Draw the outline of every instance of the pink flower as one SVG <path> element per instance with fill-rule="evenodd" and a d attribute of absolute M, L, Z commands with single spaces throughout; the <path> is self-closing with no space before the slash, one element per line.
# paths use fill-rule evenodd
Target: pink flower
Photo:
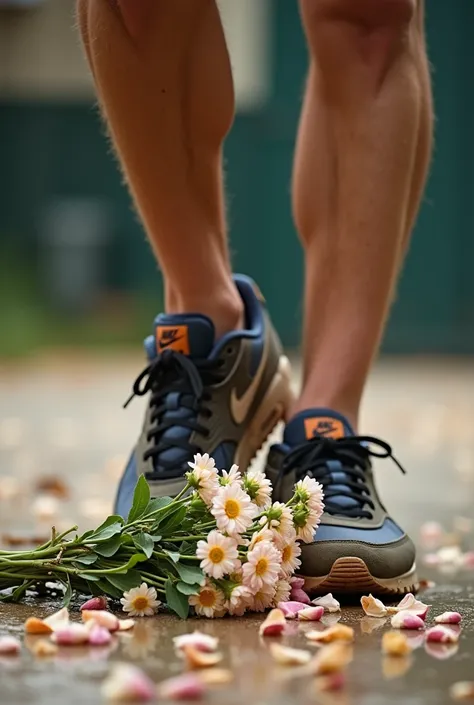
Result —
<path fill-rule="evenodd" d="M 298 613 L 299 612 L 307 607 L 306 603 L 295 601 L 285 601 L 283 602 L 279 602 L 277 606 L 283 613 L 287 619 L 295 619 Z"/>
<path fill-rule="evenodd" d="M 100 610 L 102 611 L 107 609 L 107 599 L 104 595 L 100 597 L 94 597 L 86 601 L 80 608 L 81 611 L 87 611 Z"/>

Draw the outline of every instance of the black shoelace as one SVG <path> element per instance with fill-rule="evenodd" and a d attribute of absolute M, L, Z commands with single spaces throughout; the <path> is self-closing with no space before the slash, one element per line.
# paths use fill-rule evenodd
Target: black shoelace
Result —
<path fill-rule="evenodd" d="M 317 480 L 324 488 L 325 513 L 353 518 L 372 518 L 371 510 L 375 509 L 367 483 L 366 473 L 370 464 L 370 457 L 383 458 L 391 458 L 401 471 L 405 474 L 405 470 L 393 455 L 390 445 L 379 439 L 369 436 L 351 436 L 335 439 L 322 436 L 316 436 L 293 449 L 284 459 L 281 471 L 281 476 L 295 470 L 297 481 L 308 475 Z M 355 505 L 343 507 L 335 498 L 349 498 L 355 501 Z M 340 468 L 336 469 L 332 466 L 330 461 L 338 461 Z M 382 450 L 375 451 L 371 446 L 376 446 Z"/>
<path fill-rule="evenodd" d="M 190 435 L 194 431 L 205 437 L 209 437 L 209 429 L 196 420 L 200 414 L 210 419 L 212 412 L 206 405 L 210 398 L 209 387 L 222 379 L 222 360 L 192 359 L 178 352 L 168 349 L 159 354 L 157 358 L 142 371 L 133 384 L 133 393 L 124 405 L 125 408 L 135 396 L 144 396 L 151 390 L 150 405 L 151 410 L 150 425 L 147 440 L 154 442 L 143 455 L 144 460 L 153 459 L 154 472 L 148 475 L 149 479 L 178 476 L 187 469 L 187 461 L 202 449 L 189 441 L 189 436 L 178 438 L 164 438 L 163 434 L 169 429 L 176 426 L 190 430 Z M 170 393 L 176 395 L 173 400 L 172 409 L 187 409 L 193 412 L 188 418 L 169 418 L 170 407 L 168 403 Z M 164 451 L 178 448 L 184 451 L 182 460 L 178 463 L 160 457 Z"/>

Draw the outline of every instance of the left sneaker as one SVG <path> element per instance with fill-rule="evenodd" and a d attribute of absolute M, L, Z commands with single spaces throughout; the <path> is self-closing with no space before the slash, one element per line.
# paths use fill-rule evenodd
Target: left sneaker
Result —
<path fill-rule="evenodd" d="M 416 591 L 418 584 L 415 561 L 415 548 L 413 542 L 389 516 L 378 495 L 375 485 L 370 457 L 392 458 L 398 466 L 389 445 L 378 439 L 366 436 L 356 436 L 346 418 L 337 412 L 321 407 L 300 412 L 287 424 L 282 444 L 270 448 L 266 472 L 274 487 L 274 499 L 286 502 L 292 496 L 294 483 L 306 476 L 314 477 L 323 486 L 325 497 L 325 510 L 313 542 L 302 546 L 302 564 L 300 572 L 305 579 L 305 588 L 314 593 L 371 593 L 396 595 Z"/>

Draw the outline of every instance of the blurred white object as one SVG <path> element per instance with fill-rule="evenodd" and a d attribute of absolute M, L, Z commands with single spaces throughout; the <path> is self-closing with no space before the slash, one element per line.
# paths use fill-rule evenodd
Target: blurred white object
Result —
<path fill-rule="evenodd" d="M 431 549 L 436 549 L 441 545 L 445 531 L 439 522 L 431 521 L 423 524 L 420 529 L 420 539 L 423 547 Z"/>
<path fill-rule="evenodd" d="M 52 519 L 58 515 L 59 503 L 57 499 L 49 495 L 39 495 L 34 500 L 32 504 L 32 511 L 35 517 L 40 521 L 44 521 Z"/>
<path fill-rule="evenodd" d="M 25 434 L 25 423 L 21 418 L 13 417 L 7 418 L 0 421 L 0 446 L 9 447 L 14 447 L 20 445 Z"/>

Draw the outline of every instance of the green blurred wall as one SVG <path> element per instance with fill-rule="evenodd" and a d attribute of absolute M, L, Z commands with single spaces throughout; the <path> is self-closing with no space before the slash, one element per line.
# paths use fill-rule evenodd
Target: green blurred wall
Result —
<path fill-rule="evenodd" d="M 470 0 L 459 0 L 455 3 L 428 2 L 427 31 L 433 71 L 437 118 L 435 158 L 428 189 L 385 340 L 385 350 L 393 352 L 474 352 L 474 279 L 471 272 L 474 261 L 473 222 L 473 142 L 474 92 L 471 79 L 474 57 L 471 38 L 474 16 L 474 3 Z M 270 102 L 259 114 L 239 115 L 227 143 L 227 181 L 235 267 L 257 277 L 287 345 L 298 345 L 301 314 L 302 255 L 291 222 L 289 195 L 292 149 L 304 81 L 306 54 L 295 1 L 275 0 L 273 57 L 274 83 Z M 107 281 L 112 287 L 160 289 L 160 283 L 142 231 L 135 218 L 95 110 L 87 105 L 0 102 L 0 231 L 4 242 L 9 239 L 27 250 L 33 241 L 38 246 L 38 228 L 46 205 L 59 197 L 92 196 L 102 198 L 113 207 L 113 240 L 108 259 Z"/>

